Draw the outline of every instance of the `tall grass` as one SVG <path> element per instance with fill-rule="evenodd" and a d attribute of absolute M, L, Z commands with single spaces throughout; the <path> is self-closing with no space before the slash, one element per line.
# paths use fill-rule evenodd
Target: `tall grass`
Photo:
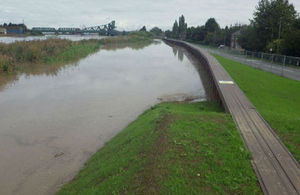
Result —
<path fill-rule="evenodd" d="M 77 60 L 83 57 L 86 57 L 87 55 L 96 51 L 100 48 L 100 45 L 115 45 L 133 43 L 151 43 L 153 38 L 151 33 L 143 32 L 133 32 L 126 36 L 118 36 L 104 39 L 100 40 L 84 40 L 75 42 L 70 40 L 62 39 L 51 39 L 43 40 L 25 41 L 17 42 L 9 44 L 0 43 L 0 74 L 4 72 L 15 72 L 26 69 L 26 66 L 34 64 L 41 64 L 66 63 Z M 141 46 L 137 46 L 138 48 Z"/>
<path fill-rule="evenodd" d="M 147 42 L 152 42 L 153 38 L 153 35 L 151 33 L 147 32 L 141 32 L 137 31 L 135 32 L 131 32 L 129 35 L 125 36 L 119 36 L 103 39 L 102 38 L 101 43 L 106 44 L 113 44 L 126 43 L 130 43 Z"/>
<path fill-rule="evenodd" d="M 76 60 L 98 50 L 100 45 L 98 40 L 85 40 L 74 42 L 69 40 L 59 39 L 48 39 L 46 40 L 22 41 L 9 44 L 0 43 L 0 72 L 14 72 L 28 64 L 43 63 L 50 63 L 67 62 L 71 60 Z"/>

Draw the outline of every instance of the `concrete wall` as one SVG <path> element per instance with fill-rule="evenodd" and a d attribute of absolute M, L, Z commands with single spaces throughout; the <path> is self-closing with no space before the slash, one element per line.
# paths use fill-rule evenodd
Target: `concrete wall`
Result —
<path fill-rule="evenodd" d="M 193 46 L 186 42 L 178 40 L 168 39 L 163 39 L 166 43 L 170 43 L 175 45 L 180 46 L 184 48 L 199 60 L 200 64 L 204 66 L 206 74 L 208 79 L 207 78 L 204 82 L 202 76 L 201 78 L 202 82 L 209 101 L 218 101 L 221 105 L 222 103 L 221 98 L 222 98 L 219 94 L 219 92 L 217 88 L 216 82 L 212 73 L 211 66 L 208 64 L 211 63 L 207 57 L 209 54 L 205 54 L 203 53 L 197 48 Z"/>

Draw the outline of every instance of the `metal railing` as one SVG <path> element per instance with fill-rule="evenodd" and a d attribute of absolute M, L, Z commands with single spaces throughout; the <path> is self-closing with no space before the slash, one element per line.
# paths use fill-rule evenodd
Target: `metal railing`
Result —
<path fill-rule="evenodd" d="M 228 53 L 238 55 L 245 55 L 246 57 L 250 57 L 268 61 L 272 63 L 275 63 L 281 65 L 287 65 L 300 66 L 300 57 L 288 56 L 283 55 L 266 53 L 260 52 L 256 52 L 245 50 L 227 49 L 216 48 L 219 50 Z"/>
<path fill-rule="evenodd" d="M 254 52 L 245 50 L 244 53 L 244 55 L 269 61 L 273 63 L 276 63 L 284 65 L 289 65 L 300 66 L 300 57 L 287 56 L 283 55 L 274 54 L 259 52 Z"/>
<path fill-rule="evenodd" d="M 246 50 L 239 50 L 224 48 L 215 48 L 207 46 L 201 46 L 209 51 L 209 52 L 214 53 L 233 60 L 238 61 L 246 65 L 276 74 L 284 77 L 300 81 L 300 57 L 287 56 L 267 53 L 259 52 L 254 52 Z"/>

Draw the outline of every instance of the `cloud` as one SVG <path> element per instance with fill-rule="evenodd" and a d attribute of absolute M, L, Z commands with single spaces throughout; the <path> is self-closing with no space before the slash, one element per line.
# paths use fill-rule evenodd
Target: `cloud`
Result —
<path fill-rule="evenodd" d="M 149 28 L 154 26 L 158 26 L 164 29 L 171 28 L 174 21 L 182 14 L 184 15 L 188 24 L 194 26 L 203 25 L 208 18 L 215 17 L 220 25 L 223 26 L 238 23 L 248 23 L 259 0 L 167 0 L 163 1 L 153 0 L 113 0 L 115 1 L 93 0 L 78 1 L 70 0 L 53 0 L 49 1 L 31 0 L 1 0 L 0 11 L 0 23 L 8 22 L 21 23 L 23 19 L 29 27 L 38 26 L 66 27 L 85 26 L 93 26 L 107 23 L 114 19 L 117 23 L 118 29 L 123 30 L 135 30 L 145 25 Z M 300 7 L 300 0 L 289 0 L 295 5 L 297 11 Z"/>

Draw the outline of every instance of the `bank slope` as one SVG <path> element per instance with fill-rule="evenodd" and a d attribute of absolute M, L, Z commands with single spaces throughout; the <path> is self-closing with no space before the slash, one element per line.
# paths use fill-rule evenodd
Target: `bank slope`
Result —
<path fill-rule="evenodd" d="M 251 155 L 246 151 L 240 136 L 229 114 L 224 113 L 220 107 L 214 103 L 203 102 L 201 103 L 163 103 L 155 106 L 145 112 L 95 154 L 91 158 L 76 177 L 69 183 L 64 186 L 58 194 L 125 194 L 129 193 L 166 194 L 213 194 L 217 193 L 228 194 L 261 194 L 256 177 L 251 167 L 250 162 Z"/>
<path fill-rule="evenodd" d="M 214 56 L 226 70 L 257 109 L 264 119 L 268 122 L 296 159 L 300 162 L 300 82 L 275 75 L 274 74 L 250 67 L 235 61 L 216 55 Z"/>

